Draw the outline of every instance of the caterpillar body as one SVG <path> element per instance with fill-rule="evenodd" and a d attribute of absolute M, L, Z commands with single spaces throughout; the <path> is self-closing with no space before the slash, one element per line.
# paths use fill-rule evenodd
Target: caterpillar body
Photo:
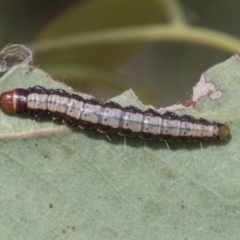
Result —
<path fill-rule="evenodd" d="M 136 136 L 145 139 L 152 140 L 157 139 L 167 141 L 182 141 L 187 142 L 219 139 L 220 140 L 226 140 L 228 136 L 229 132 L 228 126 L 224 124 L 207 120 L 202 118 L 195 118 L 189 115 L 178 115 L 172 112 L 166 112 L 162 114 L 154 110 L 150 109 L 143 111 L 133 106 L 123 107 L 117 103 L 109 101 L 104 103 L 94 98 L 89 99 L 85 99 L 76 94 L 71 94 L 61 89 L 46 89 L 40 86 L 35 86 L 27 89 L 19 88 L 5 92 L 0 95 L 0 107 L 3 112 L 21 114 L 27 114 L 36 119 L 50 118 L 53 120 L 60 120 L 67 125 L 71 127 L 78 127 L 85 130 L 96 130 L 103 133 L 116 133 L 123 136 L 132 137 Z"/>

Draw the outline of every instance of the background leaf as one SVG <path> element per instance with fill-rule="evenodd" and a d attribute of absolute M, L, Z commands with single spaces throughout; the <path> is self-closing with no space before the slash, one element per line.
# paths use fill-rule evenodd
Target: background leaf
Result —
<path fill-rule="evenodd" d="M 64 81 L 75 88 L 105 99 L 118 94 L 131 87 L 137 94 L 142 101 L 158 106 L 166 106 L 190 97 L 191 88 L 204 70 L 216 63 L 222 61 L 235 53 L 239 53 L 239 43 L 235 44 L 223 37 L 214 36 L 206 41 L 206 38 L 217 30 L 229 37 L 239 36 L 239 29 L 237 23 L 240 19 L 238 12 L 240 1 L 229 0 L 227 6 L 225 0 L 194 0 L 180 0 L 119 1 L 97 0 L 90 1 L 78 0 L 59 1 L 53 0 L 47 4 L 40 0 L 33 1 L 29 0 L 21 1 L 9 0 L 0 2 L 0 43 L 2 47 L 10 43 L 24 43 L 31 47 L 35 54 L 35 64 L 40 67 L 60 81 Z M 155 34 L 162 33 L 164 39 L 153 39 L 153 34 L 144 34 L 133 41 L 115 44 L 111 39 L 106 39 L 108 46 L 104 46 L 104 50 L 100 50 L 98 55 L 90 50 L 101 47 L 96 43 L 94 47 L 87 44 L 79 46 L 80 62 L 75 61 L 78 57 L 74 53 L 67 63 L 62 59 L 47 64 L 48 57 L 52 58 L 56 54 L 51 54 L 52 49 L 45 49 L 45 57 L 42 56 L 42 51 L 38 51 L 39 41 L 34 40 L 48 41 L 55 35 L 54 43 L 61 38 L 63 33 L 68 33 L 67 38 L 77 31 L 83 37 L 89 34 L 96 37 L 96 33 L 104 34 L 104 28 L 109 33 L 118 31 L 124 27 L 131 30 L 129 36 L 134 36 L 135 30 L 140 28 L 155 29 Z M 179 39 L 175 39 L 175 34 L 179 33 L 183 36 L 182 27 L 184 25 L 193 29 L 186 38 L 188 43 L 184 43 Z M 201 34 L 202 37 L 195 37 L 194 32 L 200 27 L 208 31 Z M 162 29 L 170 28 L 175 25 L 172 37 L 162 31 Z M 89 62 L 97 63 L 99 67 L 85 63 Z M 124 30 L 119 39 L 124 39 Z M 220 40 L 222 44 L 214 48 Z M 138 46 L 143 40 L 145 45 Z M 112 54 L 107 49 L 113 48 Z M 129 45 L 134 47 L 126 50 Z M 87 53 L 92 53 L 92 59 Z"/>
<path fill-rule="evenodd" d="M 100 0 L 76 4 L 75 5 L 49 23 L 39 34 L 35 41 L 58 38 L 66 36 L 70 36 L 75 37 L 73 35 L 90 33 L 95 31 L 99 33 L 99 38 L 105 30 L 113 31 L 114 29 L 132 26 L 140 26 L 145 25 L 147 26 L 159 22 L 163 17 L 162 9 L 160 3 L 154 0 L 147 1 L 143 0 L 134 0 L 130 1 L 126 0 L 115 0 L 114 2 L 110 0 Z M 104 69 L 112 69 L 120 64 L 138 51 L 141 44 L 120 44 L 113 46 L 111 43 L 104 46 L 100 46 L 88 48 L 74 48 L 74 46 L 68 50 L 62 49 L 52 54 L 46 53 L 38 56 L 38 61 L 41 65 L 46 66 L 60 64 L 82 65 L 100 67 Z"/>
<path fill-rule="evenodd" d="M 26 134 L 27 136 L 15 139 L 2 138 L 0 146 L 0 197 L 1 209 L 0 228 L 3 239 L 12 239 L 17 235 L 19 239 L 204 239 L 239 239 L 240 208 L 239 197 L 240 190 L 239 177 L 240 158 L 238 149 L 239 123 L 239 109 L 237 100 L 240 94 L 238 90 L 240 81 L 239 70 L 239 58 L 235 56 L 225 62 L 215 66 L 207 71 L 203 76 L 221 90 L 222 96 L 214 101 L 206 96 L 201 98 L 198 104 L 198 110 L 190 110 L 178 111 L 229 123 L 232 137 L 226 144 L 222 142 L 203 142 L 201 147 L 199 143 L 171 143 L 169 150 L 164 142 L 152 141 L 145 142 L 139 139 L 126 139 L 125 145 L 122 137 L 110 135 L 111 141 L 103 134 L 66 129 L 58 132 L 59 125 L 48 122 L 36 122 L 23 117 L 11 116 L 1 113 L 1 135 L 6 135 L 7 131 Z M 17 66 L 2 77 L 0 84 L 3 91 L 13 88 L 40 85 L 57 88 L 68 88 L 58 82 L 54 82 L 40 70 L 27 66 Z M 115 99 L 126 106 L 128 102 L 141 107 L 138 102 L 127 92 Z M 40 131 L 49 129 L 49 134 L 42 137 Z M 34 132 L 31 138 L 27 137 L 29 132 Z M 56 128 L 55 134 L 50 132 Z"/>

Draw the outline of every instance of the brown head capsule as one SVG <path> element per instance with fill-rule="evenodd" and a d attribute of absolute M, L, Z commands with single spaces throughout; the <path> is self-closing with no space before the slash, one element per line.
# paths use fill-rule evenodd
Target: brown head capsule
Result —
<path fill-rule="evenodd" d="M 4 92 L 0 95 L 0 107 L 3 112 L 12 113 L 16 113 L 21 114 L 27 112 L 27 99 L 28 91 L 24 89 L 15 89 L 15 90 Z"/>

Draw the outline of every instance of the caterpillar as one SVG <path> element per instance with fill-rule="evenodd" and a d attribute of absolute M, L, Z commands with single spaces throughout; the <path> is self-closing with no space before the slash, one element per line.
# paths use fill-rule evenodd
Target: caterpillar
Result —
<path fill-rule="evenodd" d="M 166 112 L 162 114 L 152 109 L 148 109 L 143 111 L 133 106 L 123 107 L 117 103 L 111 101 L 103 103 L 98 100 L 93 98 L 89 99 L 85 99 L 76 94 L 71 94 L 61 89 L 46 89 L 40 86 L 35 86 L 27 89 L 19 88 L 10 91 L 4 92 L 0 95 L 0 107 L 3 112 L 21 114 L 27 114 L 36 119 L 40 119 L 49 118 L 55 121 L 60 120 L 68 126 L 73 127 L 78 127 L 85 130 L 96 130 L 102 133 L 116 133 L 122 136 L 133 137 L 139 137 L 145 139 L 152 140 L 157 139 L 171 142 L 173 141 L 188 142 L 219 139 L 220 140 L 226 140 L 228 136 L 229 132 L 228 126 L 224 124 L 200 118 L 195 118 L 189 115 L 178 115 L 173 112 Z"/>

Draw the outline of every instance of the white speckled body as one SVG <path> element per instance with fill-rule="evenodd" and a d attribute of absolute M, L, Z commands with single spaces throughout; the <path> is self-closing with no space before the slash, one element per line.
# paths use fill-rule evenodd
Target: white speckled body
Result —
<path fill-rule="evenodd" d="M 158 138 L 163 140 L 165 135 L 171 138 L 195 138 L 199 139 L 204 138 L 215 138 L 218 134 L 218 129 L 217 124 L 209 122 L 203 119 L 195 122 L 193 117 L 188 120 L 172 113 L 166 113 L 162 115 L 152 110 L 152 115 L 133 107 L 123 108 L 113 103 L 111 107 L 111 102 L 107 104 L 95 102 L 98 101 L 93 99 L 86 100 L 79 97 L 71 98 L 71 95 L 61 95 L 56 92 L 55 94 L 39 93 L 34 92 L 28 95 L 27 103 L 27 107 L 32 110 L 46 110 L 48 113 L 61 114 L 64 122 L 65 117 L 72 120 L 72 121 L 76 126 L 76 120 L 79 127 L 89 129 L 96 129 L 102 132 L 116 132 L 122 135 L 133 136 L 138 135 L 143 138 L 153 139 Z"/>

